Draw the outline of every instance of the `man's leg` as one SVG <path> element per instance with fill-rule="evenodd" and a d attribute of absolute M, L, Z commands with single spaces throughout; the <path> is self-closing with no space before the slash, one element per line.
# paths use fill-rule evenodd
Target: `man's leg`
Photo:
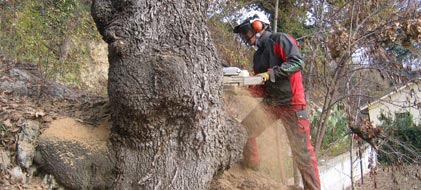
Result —
<path fill-rule="evenodd" d="M 285 128 L 287 133 L 293 155 L 293 158 L 296 162 L 302 176 L 305 190 L 321 190 L 320 180 L 317 162 L 314 152 L 313 146 L 311 145 L 310 136 L 310 124 L 306 114 L 303 112 L 291 110 L 286 110 L 278 113 L 283 122 Z"/>
<path fill-rule="evenodd" d="M 249 113 L 241 123 L 247 130 L 248 134 L 248 139 L 246 144 L 243 150 L 244 164 L 248 167 L 254 169 L 258 169 L 260 163 L 260 159 L 257 141 L 256 138 L 262 134 L 266 128 L 274 123 L 275 121 L 272 113 L 268 111 L 267 106 L 259 105 Z"/>
<path fill-rule="evenodd" d="M 255 170 L 259 169 L 260 163 L 260 159 L 258 147 L 256 139 L 256 137 L 253 137 L 248 139 L 245 146 L 243 150 L 243 162 L 244 166 Z"/>

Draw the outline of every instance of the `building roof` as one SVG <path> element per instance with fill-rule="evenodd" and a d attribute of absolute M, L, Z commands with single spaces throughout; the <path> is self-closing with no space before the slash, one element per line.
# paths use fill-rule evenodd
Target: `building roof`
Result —
<path fill-rule="evenodd" d="M 401 92 L 402 91 L 407 88 L 411 88 L 415 85 L 418 85 L 421 81 L 421 77 L 416 79 L 415 79 L 396 89 L 380 98 L 372 102 L 367 104 L 360 108 L 360 111 L 362 111 L 366 109 L 368 109 L 368 107 L 372 106 L 381 102 L 385 102 L 386 99 L 391 97 L 396 94 Z"/>

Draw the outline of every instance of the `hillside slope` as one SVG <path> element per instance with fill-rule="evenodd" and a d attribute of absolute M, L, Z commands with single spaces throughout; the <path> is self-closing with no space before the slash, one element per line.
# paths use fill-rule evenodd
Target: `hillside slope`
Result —
<path fill-rule="evenodd" d="M 25 158 L 30 163 L 25 166 L 21 159 L 15 159 L 24 155 L 30 155 L 37 145 L 37 137 L 41 135 L 63 139 L 77 139 L 81 141 L 90 141 L 83 132 L 89 130 L 94 126 L 106 123 L 105 128 L 101 129 L 101 134 L 109 134 L 111 125 L 109 108 L 107 98 L 86 93 L 80 90 L 71 89 L 65 86 L 49 81 L 44 80 L 38 70 L 30 64 L 16 63 L 1 57 L 0 62 L 0 112 L 1 122 L 0 135 L 1 139 L 0 152 L 0 178 L 0 189 L 48 189 L 60 187 L 54 177 L 45 172 L 32 162 L 33 157 L 29 156 Z M 258 172 L 241 168 L 237 163 L 228 170 L 218 175 L 212 185 L 212 189 L 225 189 L 229 190 L 242 189 L 284 189 L 284 187 L 263 172 Z M 32 134 L 31 138 L 23 134 L 28 122 L 32 122 L 39 126 L 37 131 Z M 27 152 L 18 151 L 24 144 L 21 140 L 27 138 L 29 145 Z"/>

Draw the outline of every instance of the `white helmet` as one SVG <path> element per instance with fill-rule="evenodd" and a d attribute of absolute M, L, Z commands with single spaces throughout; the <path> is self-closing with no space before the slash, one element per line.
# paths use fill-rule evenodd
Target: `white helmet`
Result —
<path fill-rule="evenodd" d="M 268 18 L 263 12 L 254 10 L 252 11 L 251 11 L 242 16 L 237 22 L 238 25 L 234 28 L 234 33 L 240 33 L 244 30 L 249 29 L 251 29 L 256 32 L 259 32 L 266 28 L 266 26 L 270 25 L 270 22 Z M 260 25 L 257 25 L 257 23 L 260 23 Z M 254 22 L 256 21 L 261 21 L 259 22 Z"/>
<path fill-rule="evenodd" d="M 252 23 L 254 21 L 258 20 L 266 24 L 270 25 L 270 22 L 268 18 L 263 12 L 254 10 L 247 13 L 241 17 L 240 23 L 238 23 L 239 25 L 246 21 L 246 20 L 250 19 L 249 22 Z"/>

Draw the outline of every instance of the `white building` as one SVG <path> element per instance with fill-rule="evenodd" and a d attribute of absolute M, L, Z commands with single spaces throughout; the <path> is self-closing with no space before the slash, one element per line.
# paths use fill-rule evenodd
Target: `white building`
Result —
<path fill-rule="evenodd" d="M 409 83 L 371 103 L 365 106 L 361 110 L 368 109 L 369 118 L 375 127 L 381 124 L 380 118 L 381 114 L 383 114 L 388 117 L 395 119 L 398 117 L 403 117 L 409 113 L 413 116 L 414 125 L 415 124 L 419 125 L 421 122 L 421 110 L 421 77 L 413 82 Z"/>

